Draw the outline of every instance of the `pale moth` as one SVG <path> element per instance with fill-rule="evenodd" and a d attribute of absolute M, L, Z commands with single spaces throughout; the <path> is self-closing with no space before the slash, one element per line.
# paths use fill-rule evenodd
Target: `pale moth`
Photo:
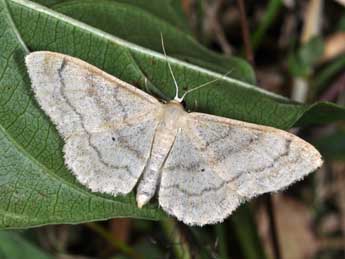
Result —
<path fill-rule="evenodd" d="M 64 149 L 65 163 L 78 180 L 92 191 L 106 193 L 116 196 L 128 194 L 136 186 L 136 197 L 138 208 L 144 206 L 157 192 L 159 204 L 166 212 L 189 225 L 202 225 L 221 222 L 229 215 L 244 201 L 263 193 L 280 190 L 319 168 L 323 162 L 319 152 L 311 145 L 294 135 L 278 129 L 196 112 L 186 113 L 181 103 L 187 92 L 180 99 L 175 78 L 176 95 L 173 101 L 162 103 L 150 95 L 119 79 L 81 60 L 62 54 L 43 51 L 30 53 L 26 58 L 26 63 L 35 96 L 42 109 L 49 115 L 65 142 Z"/>

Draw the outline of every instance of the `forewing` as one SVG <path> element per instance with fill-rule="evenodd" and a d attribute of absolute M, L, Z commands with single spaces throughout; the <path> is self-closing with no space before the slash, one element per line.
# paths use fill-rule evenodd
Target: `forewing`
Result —
<path fill-rule="evenodd" d="M 57 126 L 58 130 L 65 140 L 65 162 L 81 183 L 87 185 L 91 190 L 115 194 L 125 194 L 131 191 L 144 168 L 149 155 L 155 129 L 157 125 L 156 116 L 161 104 L 153 97 L 81 60 L 62 54 L 50 52 L 33 52 L 25 58 L 35 96 L 42 108 Z"/>
<path fill-rule="evenodd" d="M 315 148 L 303 140 L 287 132 L 269 127 L 262 126 L 200 113 L 191 113 L 179 138 L 174 146 L 163 170 L 160 194 L 160 203 L 167 211 L 187 223 L 201 225 L 221 221 L 233 211 L 242 201 L 266 192 L 277 191 L 302 178 L 306 175 L 316 170 L 322 163 L 321 156 Z M 200 196 L 192 196 L 196 189 Z M 186 169 L 185 164 L 192 164 L 193 166 Z M 185 153 L 185 156 L 177 154 Z M 174 182 L 173 186 L 168 182 Z"/>

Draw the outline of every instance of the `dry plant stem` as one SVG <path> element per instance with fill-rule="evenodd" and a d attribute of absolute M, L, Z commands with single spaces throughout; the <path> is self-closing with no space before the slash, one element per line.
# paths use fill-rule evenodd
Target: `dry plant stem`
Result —
<path fill-rule="evenodd" d="M 326 38 L 325 43 L 324 51 L 323 55 L 320 60 L 320 63 L 324 63 L 329 61 L 344 54 L 345 52 L 345 43 L 344 45 L 345 39 L 345 32 L 336 32 Z"/>
<path fill-rule="evenodd" d="M 279 37 L 278 44 L 280 48 L 288 48 L 290 44 L 290 39 L 292 38 L 296 31 L 297 26 L 296 15 L 294 12 L 290 11 L 285 16 L 282 27 L 281 33 Z"/>
<path fill-rule="evenodd" d="M 321 167 L 315 175 L 314 180 L 315 178 L 315 193 L 314 206 L 317 207 L 324 203 L 328 193 L 327 194 L 328 185 L 327 187 L 326 177 L 328 172 L 326 164 L 325 165 Z"/>
<path fill-rule="evenodd" d="M 249 62 L 253 65 L 254 65 L 254 57 L 252 48 L 250 40 L 249 28 L 247 18 L 245 11 L 245 7 L 244 2 L 243 0 L 237 0 L 237 3 L 240 14 L 241 25 L 242 31 L 242 35 L 245 48 L 246 57 Z"/>
<path fill-rule="evenodd" d="M 226 38 L 226 36 L 222 28 L 219 23 L 215 23 L 217 24 L 214 24 L 214 28 L 218 42 L 221 47 L 223 52 L 225 55 L 229 56 L 232 54 L 232 50 L 231 46 L 228 42 Z"/>
<path fill-rule="evenodd" d="M 308 95 L 309 83 L 307 78 L 306 78 L 297 77 L 293 78 L 293 87 L 291 95 L 291 99 L 295 101 L 297 101 L 303 103 L 306 101 Z"/>
<path fill-rule="evenodd" d="M 301 37 L 301 43 L 304 44 L 308 42 L 311 38 L 320 34 L 321 23 L 322 17 L 322 12 L 323 0 L 310 0 L 307 7 L 304 18 L 304 24 L 303 31 Z M 309 86 L 309 82 L 308 78 L 295 78 L 291 96 L 293 100 L 301 102 L 306 102 L 308 97 L 308 93 L 310 88 Z"/>
<path fill-rule="evenodd" d="M 227 234 L 226 236 L 225 222 L 221 223 L 223 224 L 216 224 L 215 227 L 217 237 L 219 240 L 218 239 L 219 245 L 219 250 L 220 258 L 225 259 L 229 258 L 227 251 L 227 239 L 226 241 Z"/>
<path fill-rule="evenodd" d="M 215 1 L 214 6 L 210 6 L 212 7 L 206 9 L 207 14 L 209 17 L 212 29 L 213 29 L 217 40 L 223 52 L 227 55 L 231 55 L 232 53 L 232 48 L 228 41 L 227 42 L 226 36 L 222 27 L 219 20 L 219 12 L 222 6 L 223 2 L 224 1 Z"/>
<path fill-rule="evenodd" d="M 340 213 L 341 220 L 341 224 L 343 240 L 342 245 L 343 243 L 343 247 L 342 247 L 344 255 L 345 257 L 345 192 L 344 188 L 345 184 L 345 165 L 341 164 L 338 166 L 334 165 L 334 171 L 336 175 L 337 189 L 337 197 L 336 201 L 338 205 Z"/>
<path fill-rule="evenodd" d="M 115 218 L 110 221 L 109 230 L 116 239 L 121 240 L 121 241 L 126 243 L 129 239 L 129 237 L 131 230 L 131 220 L 127 218 Z"/>
<path fill-rule="evenodd" d="M 306 43 L 313 37 L 319 35 L 321 30 L 322 10 L 323 4 L 323 0 L 310 0 L 308 4 L 304 19 L 304 24 L 303 31 L 301 37 L 301 41 L 302 43 Z"/>
<path fill-rule="evenodd" d="M 243 0 L 237 0 L 237 2 L 240 14 L 241 20 L 242 34 L 245 47 L 246 56 L 248 61 L 253 65 L 254 65 L 254 59 L 253 50 L 250 41 L 250 37 L 248 23 L 247 18 L 245 12 L 245 6 Z M 279 242 L 276 227 L 274 213 L 272 204 L 271 195 L 269 195 L 266 204 L 269 217 L 270 229 L 275 259 L 280 259 L 281 257 L 281 253 L 279 247 Z"/>
<path fill-rule="evenodd" d="M 111 245 L 115 248 L 122 253 L 127 255 L 134 259 L 143 259 L 143 257 L 139 254 L 135 252 L 132 248 L 120 240 L 117 239 L 112 236 L 112 234 L 98 224 L 96 223 L 89 223 L 85 224 L 88 228 L 92 230 L 98 234 L 102 237 Z"/>
<path fill-rule="evenodd" d="M 337 2 L 345 7 L 345 0 L 334 0 Z"/>
<path fill-rule="evenodd" d="M 319 99 L 323 101 L 331 101 L 333 100 L 340 94 L 344 91 L 345 91 L 345 73 L 343 73 L 325 92 L 325 93 L 321 95 Z"/>
<path fill-rule="evenodd" d="M 57 251 L 62 252 L 66 251 L 67 249 L 69 234 L 69 226 L 67 225 L 62 225 L 58 228 L 57 227 L 56 232 L 57 238 L 55 239 L 55 243 Z"/>
<path fill-rule="evenodd" d="M 189 246 L 186 240 L 186 239 L 180 231 L 175 220 L 171 218 L 170 218 L 165 219 L 160 221 L 161 225 L 161 226 L 166 237 L 169 241 L 173 248 L 175 254 L 175 258 L 180 259 L 190 259 L 192 258 Z"/>
<path fill-rule="evenodd" d="M 181 1 L 183 9 L 186 15 L 189 16 L 191 13 L 191 1 L 189 0 L 183 0 Z"/>
<path fill-rule="evenodd" d="M 246 57 L 249 62 L 253 65 L 254 65 L 254 58 L 252 46 L 251 46 L 249 30 L 247 18 L 245 12 L 245 8 L 244 1 L 242 0 L 237 0 L 237 2 L 240 14 L 242 31 L 242 34 L 245 47 Z M 266 202 L 267 212 L 268 212 L 270 229 L 272 240 L 273 250 L 275 257 L 275 259 L 281 259 L 281 254 L 279 246 L 279 242 L 277 232 L 275 221 L 274 213 L 272 203 L 271 195 L 269 195 Z"/>
<path fill-rule="evenodd" d="M 316 75 L 315 76 L 313 82 L 313 87 L 315 92 L 318 93 L 322 92 L 322 91 L 328 87 L 330 81 L 337 75 L 344 71 L 345 65 L 345 55 L 339 57 L 328 65 Z"/>
<path fill-rule="evenodd" d="M 345 258 L 345 192 L 344 188 L 345 180 L 345 163 L 343 162 L 342 161 L 339 167 L 340 168 L 336 168 L 337 172 L 337 176 L 339 180 L 338 182 L 337 180 L 338 186 L 337 184 L 338 189 L 338 193 L 339 193 L 337 201 L 341 214 L 340 213 L 341 217 L 342 239 L 342 245 L 343 255 Z M 339 95 L 337 102 L 337 104 L 341 105 L 345 105 L 345 91 L 341 91 Z M 345 82 L 343 82 L 344 86 Z"/>

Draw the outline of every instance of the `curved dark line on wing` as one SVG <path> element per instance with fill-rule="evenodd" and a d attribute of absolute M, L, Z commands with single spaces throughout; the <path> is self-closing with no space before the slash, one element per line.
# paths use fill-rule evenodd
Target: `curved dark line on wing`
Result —
<path fill-rule="evenodd" d="M 219 141 L 224 140 L 224 138 L 226 138 L 231 137 L 231 133 L 235 130 L 233 128 L 229 126 L 227 131 L 226 134 L 220 136 L 216 138 L 211 141 L 205 141 L 205 140 L 195 126 L 193 129 L 193 133 L 194 132 L 193 136 L 190 136 L 190 132 L 188 131 L 186 132 L 189 137 L 193 138 L 195 134 L 197 136 L 199 141 L 198 142 L 200 143 L 197 148 L 201 151 L 206 153 L 210 152 L 211 145 L 213 145 Z M 212 161 L 215 164 L 222 162 L 228 157 L 234 154 L 241 152 L 254 144 L 260 142 L 260 135 L 262 135 L 262 133 L 258 132 L 256 132 L 253 137 L 251 137 L 246 141 L 248 142 L 239 146 L 241 147 L 236 149 L 233 147 L 228 148 L 230 149 L 225 149 L 226 153 L 227 154 L 217 157 L 217 160 Z M 214 157 L 213 153 L 210 157 Z M 213 149 L 212 153 L 216 152 Z"/>
<path fill-rule="evenodd" d="M 60 68 L 57 70 L 61 85 L 60 90 L 61 95 L 65 101 L 68 106 L 72 109 L 79 118 L 83 129 L 87 135 L 88 142 L 89 144 L 96 153 L 99 160 L 104 166 L 109 167 L 116 170 L 123 169 L 125 169 L 133 178 L 137 178 L 137 177 L 130 169 L 128 165 L 124 166 L 115 166 L 105 161 L 102 155 L 98 149 L 91 141 L 91 135 L 87 130 L 83 121 L 83 117 L 81 113 L 78 112 L 68 99 L 64 91 L 66 87 L 64 80 L 63 73 L 64 70 L 67 64 L 67 59 L 63 58 Z"/>
<path fill-rule="evenodd" d="M 215 192 L 222 188 L 224 186 L 235 181 L 236 180 L 244 173 L 250 173 L 250 174 L 254 173 L 258 173 L 262 172 L 267 169 L 272 168 L 273 168 L 275 163 L 284 157 L 288 156 L 290 152 L 290 148 L 291 146 L 292 140 L 288 139 L 290 140 L 286 140 L 285 149 L 281 154 L 277 155 L 269 165 L 265 167 L 261 167 L 250 171 L 242 171 L 235 176 L 230 179 L 226 181 L 223 181 L 220 185 L 212 187 L 209 187 L 204 189 L 199 192 L 191 192 L 182 188 L 180 184 L 176 184 L 165 186 L 161 186 L 161 188 L 166 189 L 177 189 L 181 192 L 191 197 L 196 196 L 196 197 L 201 196 L 206 192 L 214 191 Z M 174 167 L 173 170 L 174 170 L 179 167 Z"/>

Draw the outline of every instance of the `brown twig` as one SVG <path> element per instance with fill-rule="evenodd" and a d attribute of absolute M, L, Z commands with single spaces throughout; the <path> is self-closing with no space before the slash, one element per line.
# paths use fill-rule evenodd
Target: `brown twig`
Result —
<path fill-rule="evenodd" d="M 187 16 L 191 15 L 191 1 L 189 0 L 182 0 L 181 3 L 182 3 L 182 7 L 184 11 Z"/>
<path fill-rule="evenodd" d="M 254 57 L 252 48 L 250 40 L 249 28 L 246 14 L 245 9 L 244 1 L 242 0 L 237 0 L 237 3 L 240 15 L 241 24 L 242 34 L 245 50 L 247 60 L 253 65 L 254 65 Z"/>
<path fill-rule="evenodd" d="M 115 218 L 109 221 L 109 229 L 110 233 L 115 237 L 113 238 L 120 240 L 125 243 L 127 243 L 129 239 L 131 231 L 132 223 L 131 225 L 132 221 L 130 219 L 126 218 Z"/>

